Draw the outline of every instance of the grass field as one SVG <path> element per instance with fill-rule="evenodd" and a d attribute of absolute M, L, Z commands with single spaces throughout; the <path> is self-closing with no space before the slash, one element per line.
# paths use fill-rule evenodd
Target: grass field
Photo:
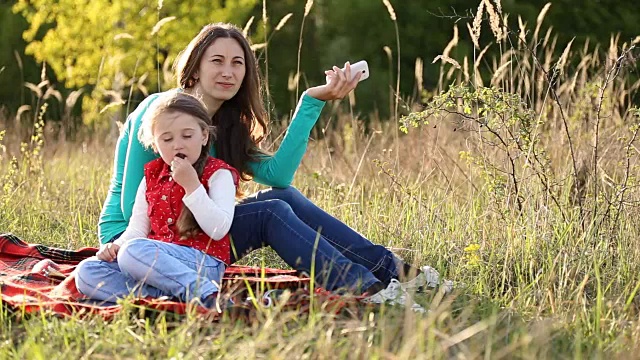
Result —
<path fill-rule="evenodd" d="M 100 318 L 60 319 L 44 315 L 18 320 L 3 312 L 0 316 L 0 358 L 101 358 L 157 357 L 162 358 L 236 357 L 245 358 L 457 358 L 578 358 L 609 354 L 633 354 L 640 331 L 637 290 L 640 286 L 637 237 L 638 230 L 635 212 L 625 212 L 614 232 L 594 236 L 576 220 L 563 221 L 554 209 L 542 210 L 535 201 L 528 201 L 521 216 L 497 210 L 495 194 L 484 187 L 468 187 L 466 176 L 451 174 L 461 180 L 447 182 L 444 176 L 436 174 L 438 156 L 429 156 L 433 165 L 424 164 L 421 172 L 396 171 L 372 161 L 390 158 L 386 145 L 394 140 L 381 138 L 371 143 L 359 170 L 341 164 L 357 164 L 360 159 L 338 148 L 345 155 L 329 157 L 326 140 L 314 143 L 294 183 L 312 200 L 377 243 L 391 247 L 413 263 L 433 265 L 449 278 L 467 284 L 445 299 L 435 294 L 418 295 L 417 301 L 433 310 L 428 316 L 416 315 L 390 306 L 360 317 L 336 316 L 317 310 L 306 316 L 271 309 L 260 313 L 251 325 L 235 324 L 227 320 L 212 325 L 195 317 L 146 319 L 136 317 L 136 310 L 130 307 L 113 321 L 106 323 Z M 110 146 L 95 143 L 84 146 L 65 144 L 41 148 L 42 157 L 26 149 L 17 162 L 3 161 L 1 169 L 3 189 L 0 198 L 0 229 L 31 241 L 69 248 L 97 245 L 96 224 L 108 183 L 111 163 Z M 427 157 L 431 149 L 424 144 L 435 138 L 435 128 L 424 129 L 407 134 L 400 149 L 404 153 L 421 152 Z M 252 254 L 245 262 L 257 265 L 284 266 L 269 250 Z M 411 162 L 417 155 L 401 156 Z"/>

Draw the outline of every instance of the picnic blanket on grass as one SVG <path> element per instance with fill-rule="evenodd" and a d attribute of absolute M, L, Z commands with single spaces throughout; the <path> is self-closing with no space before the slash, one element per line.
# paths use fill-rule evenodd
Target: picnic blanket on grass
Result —
<path fill-rule="evenodd" d="M 82 248 L 75 250 L 63 249 L 37 244 L 30 244 L 11 234 L 0 234 L 0 301 L 11 311 L 28 313 L 48 311 L 61 315 L 75 315 L 98 314 L 108 319 L 120 311 L 123 306 L 116 304 L 107 305 L 89 301 L 77 290 L 73 271 L 79 262 L 96 254 L 97 248 Z M 232 293 L 235 299 L 246 299 L 247 294 L 253 294 L 259 289 L 288 289 L 292 291 L 292 295 L 285 306 L 307 311 L 312 295 L 329 306 L 324 306 L 331 311 L 338 312 L 359 301 L 359 297 L 342 297 L 317 287 L 311 295 L 309 288 L 309 278 L 298 276 L 296 270 L 289 270 L 231 265 L 225 272 L 222 284 L 222 292 Z M 133 303 L 147 309 L 185 314 L 188 310 L 188 304 L 164 299 L 138 298 Z M 203 308 L 199 308 L 195 311 L 217 318 L 220 314 L 215 314 Z M 265 299 L 272 303 L 269 298 L 260 298 L 261 305 Z"/>

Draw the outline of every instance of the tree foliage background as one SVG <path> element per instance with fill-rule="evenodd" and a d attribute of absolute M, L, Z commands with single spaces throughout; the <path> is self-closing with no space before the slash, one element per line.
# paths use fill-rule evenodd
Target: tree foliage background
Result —
<path fill-rule="evenodd" d="M 302 38 L 300 65 L 300 90 L 324 81 L 323 70 L 346 61 L 368 60 L 372 76 L 358 91 L 357 110 L 364 115 L 377 112 L 384 118 L 389 116 L 389 99 L 395 91 L 397 45 L 395 27 L 397 23 L 400 42 L 401 97 L 415 95 L 415 64 L 418 57 L 424 61 L 423 76 L 425 89 L 432 88 L 438 80 L 439 64 L 430 64 L 452 38 L 454 24 L 462 33 L 481 0 L 390 0 L 398 22 L 394 24 L 382 0 L 278 0 L 271 1 L 249 0 L 152 0 L 131 1 L 127 0 L 2 0 L 0 4 L 0 83 L 0 104 L 6 113 L 13 114 L 20 105 L 33 103 L 32 94 L 22 85 L 26 82 L 38 84 L 43 73 L 63 96 L 74 90 L 83 89 L 82 109 L 76 107 L 85 124 L 104 120 L 100 113 L 106 103 L 124 104 L 130 93 L 136 101 L 148 93 L 176 86 L 170 75 L 171 65 L 178 53 L 204 24 L 218 21 L 231 22 L 246 30 L 255 44 L 269 43 L 267 47 L 258 47 L 257 51 L 264 75 L 268 75 L 270 107 L 274 117 L 287 116 L 294 107 L 298 95 L 292 83 L 297 70 L 299 38 Z M 611 36 L 618 34 L 624 42 L 640 34 L 640 8 L 635 1 L 602 0 L 585 2 L 574 0 L 554 0 L 544 25 L 554 27 L 560 49 L 575 36 L 577 42 L 590 41 L 607 45 Z M 509 24 L 512 29 L 517 29 L 517 16 L 532 25 L 547 1 L 533 0 L 525 2 L 502 0 L 503 12 L 510 13 Z M 456 58 L 471 56 L 472 45 L 464 35 L 450 56 Z M 112 111 L 126 112 L 126 107 L 114 106 Z M 60 115 L 52 111 L 47 115 L 53 119 Z M 287 20 L 281 28 L 275 28 L 283 19 Z M 305 18 L 305 6 L 310 11 Z"/>

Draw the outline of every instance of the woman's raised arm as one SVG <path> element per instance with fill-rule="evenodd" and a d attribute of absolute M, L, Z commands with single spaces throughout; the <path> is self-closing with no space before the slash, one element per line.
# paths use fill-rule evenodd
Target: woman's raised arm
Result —
<path fill-rule="evenodd" d="M 311 130 L 317 121 L 326 101 L 343 98 L 357 86 L 361 74 L 356 75 L 351 81 L 347 81 L 350 77 L 350 65 L 346 63 L 344 71 L 334 66 L 332 70 L 325 72 L 330 80 L 326 84 L 310 88 L 302 95 L 291 122 L 277 151 L 271 156 L 266 157 L 259 161 L 248 164 L 254 175 L 254 181 L 268 186 L 284 188 L 290 185 L 306 151 Z"/>

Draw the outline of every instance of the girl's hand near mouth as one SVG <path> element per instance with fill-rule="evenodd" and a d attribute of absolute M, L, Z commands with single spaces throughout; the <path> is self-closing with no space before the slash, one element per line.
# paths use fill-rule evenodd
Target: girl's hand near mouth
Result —
<path fill-rule="evenodd" d="M 194 191 L 201 185 L 197 173 L 195 169 L 189 161 L 180 157 L 181 154 L 177 154 L 171 163 L 171 175 L 176 182 L 183 187 L 187 195 L 191 194 Z"/>

